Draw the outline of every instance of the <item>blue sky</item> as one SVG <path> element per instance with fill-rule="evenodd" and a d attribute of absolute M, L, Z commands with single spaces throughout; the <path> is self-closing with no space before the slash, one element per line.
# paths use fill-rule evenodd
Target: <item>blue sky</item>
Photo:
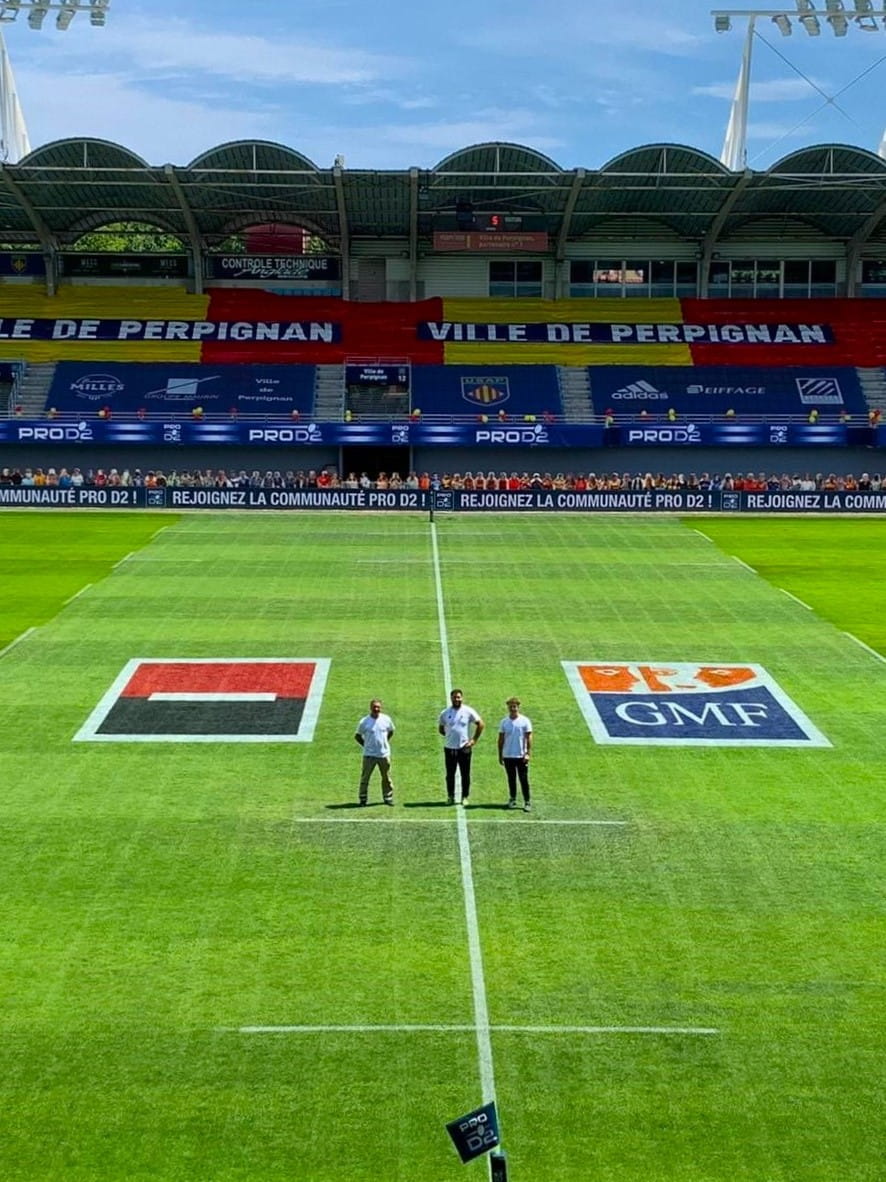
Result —
<path fill-rule="evenodd" d="M 622 151 L 649 142 L 680 142 L 720 154 L 743 43 L 743 28 L 716 35 L 708 4 L 692 0 L 639 0 L 606 6 L 598 0 L 488 0 L 482 5 L 465 1 L 378 0 L 373 4 L 333 0 L 113 0 L 107 26 L 94 30 L 82 15 L 62 34 L 50 18 L 38 34 L 21 17 L 5 34 L 33 147 L 68 136 L 95 136 L 122 143 L 153 164 L 186 164 L 205 149 L 230 140 L 253 138 L 287 143 L 325 167 L 340 153 L 349 168 L 431 167 L 454 149 L 494 139 L 534 146 L 564 167 L 597 168 Z M 755 44 L 748 163 L 759 170 L 806 143 L 846 142 L 877 151 L 886 121 L 886 31 L 867 34 L 853 27 L 845 38 L 835 39 L 827 26 L 816 40 L 797 30 L 787 39 L 766 19 Z M 846 115 L 825 101 L 849 86 L 837 100 Z"/>

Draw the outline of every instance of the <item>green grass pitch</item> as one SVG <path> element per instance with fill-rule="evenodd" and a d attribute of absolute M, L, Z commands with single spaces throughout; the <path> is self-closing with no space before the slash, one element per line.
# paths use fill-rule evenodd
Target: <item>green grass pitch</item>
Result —
<path fill-rule="evenodd" d="M 461 835 L 467 835 L 496 1095 L 512 1182 L 876 1182 L 884 1177 L 886 742 L 886 521 L 439 515 L 433 530 L 424 516 L 0 513 L 0 801 L 1 1177 L 4 1182 L 407 1182 L 486 1177 L 486 1164 L 460 1165 L 443 1125 L 483 1101 Z M 312 742 L 262 744 L 71 742 L 127 662 L 142 658 L 329 657 L 331 666 Z M 833 744 L 826 748 L 610 746 L 594 743 L 560 661 L 760 663 Z M 471 809 L 445 809 L 437 715 L 446 703 L 445 665 L 489 725 L 476 750 Z M 360 761 L 353 728 L 375 694 L 394 718 L 394 807 L 352 810 Z M 513 692 L 535 724 L 534 813 L 508 814 L 493 734 Z M 284 1033 L 246 1033 L 260 1026 L 301 1027 Z"/>

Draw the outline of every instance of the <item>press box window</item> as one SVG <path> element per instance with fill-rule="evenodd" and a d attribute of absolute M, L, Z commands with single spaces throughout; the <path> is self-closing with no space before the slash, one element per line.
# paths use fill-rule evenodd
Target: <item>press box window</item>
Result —
<path fill-rule="evenodd" d="M 494 297 L 541 297 L 543 293 L 543 265 L 542 261 L 524 260 L 489 260 L 489 296 Z"/>

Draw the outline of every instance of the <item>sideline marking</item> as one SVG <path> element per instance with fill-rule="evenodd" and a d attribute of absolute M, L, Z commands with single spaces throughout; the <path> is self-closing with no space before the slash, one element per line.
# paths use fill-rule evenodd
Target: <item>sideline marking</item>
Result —
<path fill-rule="evenodd" d="M 482 1098 L 483 1104 L 495 1101 L 495 1086 L 489 1017 L 483 966 L 467 821 L 459 800 L 456 817 L 460 863 L 469 951 L 475 1030 L 479 1061 Z M 435 522 L 429 525 L 433 562 L 433 568 L 443 671 L 444 691 L 447 696 L 453 683 L 452 679 L 443 594 L 440 560 Z"/>
<path fill-rule="evenodd" d="M 85 593 L 85 592 L 94 585 L 90 583 L 84 586 L 77 592 L 64 602 L 63 606 L 66 606 L 71 603 Z"/>
<path fill-rule="evenodd" d="M 886 664 L 886 657 L 861 640 L 853 634 L 849 632 L 844 632 L 846 636 L 882 663 Z"/>
<path fill-rule="evenodd" d="M 32 626 L 12 641 L 2 650 L 0 650 L 0 659 L 4 656 L 29 636 L 36 631 L 36 626 Z"/>
<path fill-rule="evenodd" d="M 405 1033 L 420 1032 L 443 1033 L 467 1033 L 475 1030 L 475 1026 L 463 1024 L 417 1024 L 272 1025 L 252 1025 L 233 1028 L 240 1034 L 303 1034 L 326 1033 Z M 491 1025 L 490 1030 L 504 1033 L 561 1035 L 566 1034 L 616 1034 L 713 1036 L 720 1034 L 720 1029 L 711 1027 L 571 1025 L 497 1025 Z"/>
<path fill-rule="evenodd" d="M 130 552 L 116 563 L 112 569 L 115 570 L 121 566 L 129 560 L 134 557 L 135 552 Z"/>
<path fill-rule="evenodd" d="M 733 555 L 732 558 L 749 572 L 755 575 L 757 574 L 756 570 L 743 560 L 737 556 Z"/>
<path fill-rule="evenodd" d="M 789 591 L 783 588 L 779 588 L 782 592 L 784 594 L 803 608 L 808 611 L 812 611 L 814 609 Z"/>
<path fill-rule="evenodd" d="M 713 544 L 713 540 L 706 534 L 702 531 L 694 527 L 694 532 L 695 532 L 704 539 L 707 543 Z"/>

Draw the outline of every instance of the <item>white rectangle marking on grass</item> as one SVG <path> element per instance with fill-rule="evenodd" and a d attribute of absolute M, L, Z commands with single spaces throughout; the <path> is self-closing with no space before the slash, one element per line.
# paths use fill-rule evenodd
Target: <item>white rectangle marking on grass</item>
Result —
<path fill-rule="evenodd" d="M 135 552 L 130 552 L 116 563 L 112 569 L 116 570 L 117 569 L 134 557 Z"/>
<path fill-rule="evenodd" d="M 66 606 L 73 602 L 94 585 L 90 583 L 81 588 L 81 589 L 66 600 L 64 602 L 63 606 Z"/>
<path fill-rule="evenodd" d="M 707 542 L 713 544 L 713 540 L 701 530 L 696 528 L 693 530 Z"/>
<path fill-rule="evenodd" d="M 36 627 L 32 626 L 12 641 L 2 650 L 0 650 L 0 659 L 22 642 L 29 636 L 36 631 Z"/>
<path fill-rule="evenodd" d="M 756 570 L 743 560 L 737 556 L 733 555 L 732 558 L 749 572 L 755 575 L 757 574 Z"/>
<path fill-rule="evenodd" d="M 845 635 L 856 644 L 862 648 L 880 662 L 886 664 L 886 657 L 851 633 L 845 631 Z"/>
<path fill-rule="evenodd" d="M 791 592 L 783 588 L 779 588 L 781 592 L 807 611 L 813 611 L 812 607 L 804 602 Z"/>

